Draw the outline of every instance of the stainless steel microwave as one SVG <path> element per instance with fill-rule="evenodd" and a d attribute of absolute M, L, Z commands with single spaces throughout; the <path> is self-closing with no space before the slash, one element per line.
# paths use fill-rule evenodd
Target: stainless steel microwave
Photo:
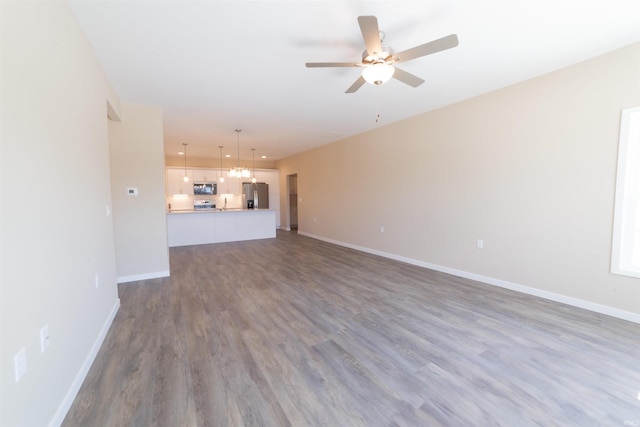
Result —
<path fill-rule="evenodd" d="M 209 182 L 194 182 L 193 191 L 194 195 L 217 195 L 217 183 Z"/>

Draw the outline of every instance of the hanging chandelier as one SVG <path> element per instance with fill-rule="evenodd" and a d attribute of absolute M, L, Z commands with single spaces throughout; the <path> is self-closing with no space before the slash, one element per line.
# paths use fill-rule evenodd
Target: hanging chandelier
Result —
<path fill-rule="evenodd" d="M 230 169 L 228 176 L 234 178 L 249 178 L 251 175 L 250 171 L 246 168 L 240 167 L 240 157 L 239 138 L 241 130 L 239 129 L 234 129 L 237 134 L 237 162 L 238 160 L 237 166 Z"/>

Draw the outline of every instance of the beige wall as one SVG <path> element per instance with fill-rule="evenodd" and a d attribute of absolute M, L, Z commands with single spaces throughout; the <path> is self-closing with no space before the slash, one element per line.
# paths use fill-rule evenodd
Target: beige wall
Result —
<path fill-rule="evenodd" d="M 127 282 L 169 275 L 169 259 L 167 241 L 166 216 L 164 182 L 164 150 L 162 121 L 163 117 L 161 109 L 157 107 L 121 103 L 120 121 L 109 121 L 109 128 L 112 199 L 117 272 L 118 282 Z M 134 187 L 138 190 L 138 196 L 128 196 L 126 189 Z"/>
<path fill-rule="evenodd" d="M 107 98 L 116 114 L 118 103 L 85 37 L 65 2 L 0 2 L 2 56 L 0 88 L 2 102 L 0 119 L 1 145 L 1 205 L 0 362 L 0 426 L 42 426 L 59 424 L 88 364 L 118 307 L 112 221 L 106 210 L 111 207 L 107 113 Z M 26 350 L 28 370 L 18 384 L 14 381 L 13 357 L 23 346 Z M 39 331 L 46 323 L 49 327 L 50 345 L 44 354 L 40 352 Z M 99 288 L 95 286 L 95 275 L 99 277 Z"/>
<path fill-rule="evenodd" d="M 203 158 L 191 156 L 187 152 L 187 168 L 207 168 L 220 169 L 220 158 Z M 171 156 L 167 155 L 165 158 L 165 165 L 169 167 L 184 167 L 184 157 L 180 156 Z M 275 169 L 275 162 L 267 160 L 257 159 L 255 161 L 255 169 Z M 222 162 L 223 169 L 237 166 L 237 156 L 236 159 L 232 159 L 224 158 Z M 245 167 L 250 169 L 254 166 L 252 160 L 242 160 L 240 163 L 241 167 Z"/>
<path fill-rule="evenodd" d="M 640 104 L 640 43 L 562 70 L 303 153 L 278 162 L 283 189 L 288 174 L 298 173 L 299 210 L 299 232 L 333 241 L 466 274 L 579 300 L 640 320 L 640 280 L 609 274 L 618 135 L 621 109 Z M 281 192 L 283 229 L 287 227 L 285 190 Z M 476 249 L 476 239 L 484 239 L 484 250 Z"/>

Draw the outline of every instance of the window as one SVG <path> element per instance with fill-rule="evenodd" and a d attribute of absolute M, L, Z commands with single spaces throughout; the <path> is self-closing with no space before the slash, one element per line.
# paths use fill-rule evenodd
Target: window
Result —
<path fill-rule="evenodd" d="M 640 277 L 640 106 L 623 110 L 621 121 L 615 201 L 614 228 L 611 273 L 636 277 Z"/>

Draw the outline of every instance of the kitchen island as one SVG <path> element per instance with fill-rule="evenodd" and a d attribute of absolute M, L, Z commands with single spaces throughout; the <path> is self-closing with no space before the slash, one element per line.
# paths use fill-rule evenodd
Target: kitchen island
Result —
<path fill-rule="evenodd" d="M 269 209 L 257 209 L 253 210 L 241 209 L 204 209 L 195 210 L 171 211 L 167 213 L 168 245 L 172 247 L 238 241 L 272 238 L 276 238 L 276 211 Z"/>

